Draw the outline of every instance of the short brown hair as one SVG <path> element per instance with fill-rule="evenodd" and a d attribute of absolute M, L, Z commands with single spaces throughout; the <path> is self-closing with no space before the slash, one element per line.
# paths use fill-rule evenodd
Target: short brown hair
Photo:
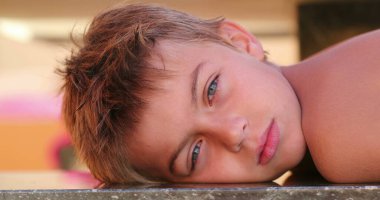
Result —
<path fill-rule="evenodd" d="M 120 5 L 101 13 L 94 18 L 83 38 L 83 44 L 66 59 L 65 64 L 66 68 L 58 71 L 64 79 L 62 89 L 64 93 L 63 104 L 63 115 L 74 145 L 78 154 L 85 162 L 95 178 L 104 183 L 120 183 L 143 182 L 148 180 L 134 169 L 127 156 L 126 140 L 128 135 L 133 134 L 144 107 L 147 103 L 146 96 L 147 92 L 154 90 L 153 84 L 154 78 L 150 78 L 155 72 L 149 64 L 149 59 L 155 44 L 161 40 L 173 40 L 182 42 L 199 41 L 210 41 L 224 44 L 226 43 L 218 33 L 218 29 L 223 19 L 219 18 L 208 20 L 203 20 L 181 12 L 153 5 L 136 4 L 134 5 Z"/>

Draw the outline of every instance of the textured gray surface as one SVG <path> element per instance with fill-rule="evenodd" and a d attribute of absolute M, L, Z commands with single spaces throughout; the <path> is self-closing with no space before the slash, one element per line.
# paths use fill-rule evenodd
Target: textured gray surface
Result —
<path fill-rule="evenodd" d="M 155 187 L 144 186 L 136 187 L 127 187 L 116 189 L 98 189 L 76 190 L 0 190 L 0 200 L 33 199 L 40 200 L 44 199 L 48 200 L 59 199 L 87 199 L 91 200 L 104 199 L 140 199 L 144 200 L 155 199 L 208 199 L 212 200 L 221 199 L 275 199 L 342 199 L 350 200 L 361 199 L 380 199 L 380 185 L 330 185 L 308 186 L 282 186 L 246 184 L 237 185 L 170 185 Z"/>

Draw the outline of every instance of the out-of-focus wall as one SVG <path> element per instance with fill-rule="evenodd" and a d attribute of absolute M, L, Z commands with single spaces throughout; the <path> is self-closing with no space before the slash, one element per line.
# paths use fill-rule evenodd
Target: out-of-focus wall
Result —
<path fill-rule="evenodd" d="M 54 144 L 59 136 L 65 132 L 60 117 L 60 98 L 58 94 L 59 82 L 59 78 L 54 72 L 55 67 L 59 66 L 59 62 L 67 52 L 64 48 L 58 45 L 42 41 L 26 40 L 20 40 L 9 38 L 0 34 L 0 161 L 0 170 L 35 170 L 50 169 L 56 166 L 53 153 Z"/>

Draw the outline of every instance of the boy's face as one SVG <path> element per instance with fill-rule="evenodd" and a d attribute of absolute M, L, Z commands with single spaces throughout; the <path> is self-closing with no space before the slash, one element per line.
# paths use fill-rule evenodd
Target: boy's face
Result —
<path fill-rule="evenodd" d="M 168 70 L 173 76 L 165 80 L 160 80 L 157 84 L 160 89 L 148 97 L 149 102 L 143 113 L 142 118 L 136 133 L 127 142 L 132 163 L 135 167 L 153 176 L 176 182 L 258 182 L 272 180 L 299 163 L 305 153 L 305 144 L 301 129 L 300 112 L 300 107 L 296 97 L 291 87 L 278 69 L 264 62 L 258 60 L 249 53 L 237 51 L 222 45 L 208 42 L 198 43 L 178 43 L 166 41 L 161 41 L 155 48 L 160 56 L 154 56 L 151 61 L 156 68 Z"/>

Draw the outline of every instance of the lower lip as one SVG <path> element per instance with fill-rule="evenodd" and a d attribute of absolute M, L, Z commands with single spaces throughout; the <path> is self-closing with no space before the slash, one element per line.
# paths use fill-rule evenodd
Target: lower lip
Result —
<path fill-rule="evenodd" d="M 262 165 L 266 165 L 272 159 L 276 152 L 280 137 L 280 132 L 278 127 L 275 121 L 273 120 L 267 130 L 263 137 L 263 142 L 260 149 L 259 160 L 259 164 Z"/>

